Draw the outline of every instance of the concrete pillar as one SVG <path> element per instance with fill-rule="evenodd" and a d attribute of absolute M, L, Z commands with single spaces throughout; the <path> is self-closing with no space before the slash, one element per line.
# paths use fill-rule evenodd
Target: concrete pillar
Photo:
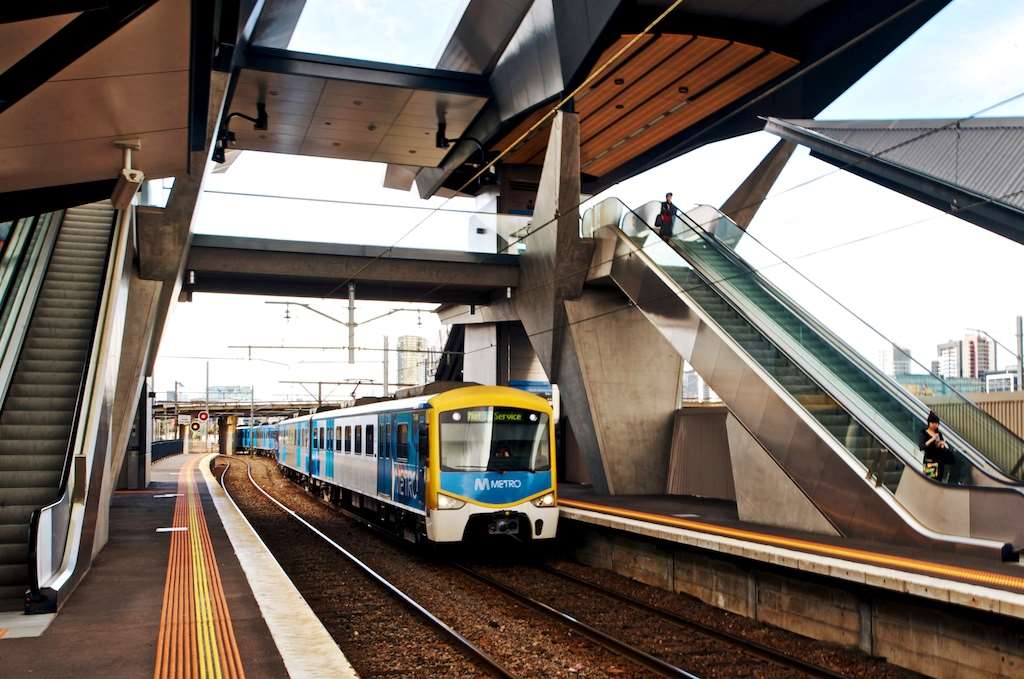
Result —
<path fill-rule="evenodd" d="M 511 300 L 548 378 L 559 387 L 563 412 L 569 423 L 588 478 L 597 491 L 623 494 L 664 493 L 673 418 L 677 405 L 682 359 L 620 292 L 601 288 L 585 288 L 594 248 L 593 241 L 579 238 L 580 171 L 579 166 L 579 122 L 576 113 L 559 112 L 553 121 L 536 201 L 532 228 L 520 266 L 520 286 Z"/>
<path fill-rule="evenodd" d="M 223 455 L 233 455 L 235 452 L 235 435 L 237 427 L 237 416 L 231 415 L 218 418 L 218 427 L 219 453 Z"/>
<path fill-rule="evenodd" d="M 182 454 L 189 454 L 191 431 L 188 425 L 180 424 L 178 426 L 178 438 L 182 440 Z"/>
<path fill-rule="evenodd" d="M 117 485 L 117 489 L 144 489 L 148 487 L 151 458 L 152 428 L 152 400 L 149 396 L 150 385 L 148 378 L 144 383 L 142 392 L 140 396 L 120 471 Z"/>
<path fill-rule="evenodd" d="M 688 495 L 731 500 L 736 499 L 726 422 L 729 413 L 725 406 L 684 406 L 676 414 L 666 488 L 665 493 Z"/>
<path fill-rule="evenodd" d="M 464 354 L 463 365 L 463 379 L 468 382 L 474 382 L 485 385 L 498 385 L 498 336 L 497 323 L 483 323 L 465 326 Z"/>

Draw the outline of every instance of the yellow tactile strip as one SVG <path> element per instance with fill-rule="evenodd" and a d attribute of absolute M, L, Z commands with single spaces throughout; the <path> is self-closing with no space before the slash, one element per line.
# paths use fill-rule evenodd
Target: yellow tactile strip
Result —
<path fill-rule="evenodd" d="M 726 537 L 827 556 L 909 571 L 981 585 L 1006 589 L 1024 590 L 1024 578 L 1005 574 L 921 560 L 855 548 L 850 548 L 783 536 L 663 515 L 627 509 L 560 497 L 559 504 L 568 507 L 670 526 Z"/>
<path fill-rule="evenodd" d="M 169 533 L 170 546 L 153 679 L 244 679 L 245 674 L 202 506 L 194 475 L 200 456 L 183 464 L 178 479 L 178 495 L 175 506 L 172 527 L 178 529 Z"/>

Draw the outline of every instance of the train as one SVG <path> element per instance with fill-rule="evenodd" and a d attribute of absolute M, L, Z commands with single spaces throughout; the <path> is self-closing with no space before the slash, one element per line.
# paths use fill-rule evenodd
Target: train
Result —
<path fill-rule="evenodd" d="M 241 449 L 274 457 L 284 474 L 329 501 L 356 512 L 412 542 L 458 543 L 490 538 L 510 538 L 525 542 L 552 540 L 556 535 L 558 519 L 554 425 L 551 404 L 539 396 L 507 386 L 459 386 L 428 395 L 391 399 L 287 419 L 277 423 L 240 427 L 236 445 Z"/>

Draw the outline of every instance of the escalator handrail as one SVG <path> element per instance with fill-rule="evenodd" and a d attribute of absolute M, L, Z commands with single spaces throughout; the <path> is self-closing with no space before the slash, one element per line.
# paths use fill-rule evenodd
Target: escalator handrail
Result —
<path fill-rule="evenodd" d="M 915 460 L 912 465 L 908 460 L 909 456 L 906 451 L 901 451 L 901 446 L 893 445 L 891 441 L 886 441 L 879 437 L 877 430 L 880 425 L 868 426 L 855 412 L 848 413 L 880 442 L 887 446 L 904 469 L 910 469 L 919 477 L 936 486 L 956 491 L 967 491 L 1009 493 L 1019 496 L 1021 491 L 1010 484 L 1002 484 L 998 486 L 956 485 L 940 482 L 925 475 Z M 682 252 L 670 241 L 665 241 L 668 246 L 690 265 L 691 269 L 709 286 L 714 290 L 719 290 L 719 285 L 696 267 L 686 253 Z M 768 338 L 777 349 L 785 355 L 824 393 L 834 397 L 833 390 L 822 384 L 820 380 L 806 371 L 799 362 L 794 360 L 778 343 Z M 759 327 L 749 319 L 748 314 L 736 306 L 729 295 L 722 294 L 722 299 L 736 312 L 756 329 Z M 847 458 L 848 452 L 843 443 L 836 440 L 825 429 L 828 440 L 835 440 L 845 459 L 851 459 L 859 467 L 864 467 L 863 463 L 852 456 Z M 642 224 L 654 234 L 654 230 L 642 215 L 619 201 L 625 212 L 632 214 Z M 788 394 L 788 390 L 777 382 L 774 377 L 766 373 L 768 379 Z M 895 498 L 895 494 L 883 485 L 887 495 Z M 704 230 L 696 227 L 699 235 Z M 889 428 L 882 428 L 887 434 Z M 717 322 L 712 319 L 712 323 L 717 326 Z M 757 360 L 751 357 L 756 365 Z M 741 346 L 740 350 L 747 354 Z M 841 404 L 845 408 L 849 407 L 845 404 Z M 605 200 L 618 200 L 610 198 Z"/>
<path fill-rule="evenodd" d="M 108 292 L 108 284 L 114 281 L 109 270 L 114 256 L 113 245 L 118 229 L 118 220 L 121 216 L 121 212 L 114 208 L 111 227 L 107 243 L 107 265 L 104 276 L 104 285 L 99 289 L 91 316 L 93 331 L 89 338 L 78 383 L 72 420 L 72 425 L 68 438 L 56 499 L 51 503 L 32 512 L 29 529 L 29 565 L 31 590 L 34 594 L 39 592 L 37 557 L 38 553 L 38 525 L 42 513 L 59 505 L 66 497 L 80 425 L 83 415 L 81 411 L 83 405 L 88 378 L 93 361 L 92 356 L 97 336 L 102 330 L 98 327 L 103 301 Z"/>
<path fill-rule="evenodd" d="M 811 314 L 771 283 L 715 234 L 710 233 L 677 208 L 677 213 L 691 230 L 749 273 L 766 292 L 776 298 L 781 304 L 835 347 L 850 361 L 890 395 L 896 399 L 923 423 L 929 407 L 907 391 L 819 321 Z M 1024 481 L 1014 479 L 983 453 L 975 448 L 952 428 L 947 426 L 948 437 L 962 455 L 970 461 L 978 471 L 994 481 L 1009 486 L 1024 487 Z M 866 321 L 804 275 L 760 241 L 749 234 L 745 234 L 765 250 L 800 276 L 839 307 L 892 346 L 898 346 Z M 1005 431 L 1007 435 L 1019 438 L 988 414 L 974 406 L 988 420 Z M 971 402 L 939 378 L 938 379 L 967 404 Z M 738 229 L 737 225 L 723 213 L 708 205 Z"/>

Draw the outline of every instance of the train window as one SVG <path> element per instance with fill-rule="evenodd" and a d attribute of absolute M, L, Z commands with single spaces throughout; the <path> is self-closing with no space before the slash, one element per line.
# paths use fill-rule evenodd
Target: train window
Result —
<path fill-rule="evenodd" d="M 425 416 L 419 414 L 418 419 L 418 452 L 420 465 L 426 467 L 429 453 L 429 432 L 427 420 Z"/>
<path fill-rule="evenodd" d="M 326 446 L 328 450 L 334 450 L 334 443 L 333 428 L 327 426 L 326 431 L 326 438 L 327 442 Z"/>
<path fill-rule="evenodd" d="M 409 443 L 410 429 L 408 424 L 404 423 L 398 423 L 396 433 L 396 458 L 403 461 L 408 461 L 410 447 Z"/>
<path fill-rule="evenodd" d="M 376 452 L 374 446 L 374 425 L 370 424 L 366 426 L 366 438 L 365 451 L 368 456 L 374 456 Z"/>
<path fill-rule="evenodd" d="M 344 448 L 345 452 L 352 452 L 352 427 L 347 425 L 344 429 Z"/>
<path fill-rule="evenodd" d="M 356 453 L 360 455 L 363 451 L 362 442 L 362 426 L 356 425 L 354 428 L 354 448 Z"/>
<path fill-rule="evenodd" d="M 313 436 L 312 443 L 313 448 L 318 448 L 319 439 L 318 434 L 318 429 L 314 428 L 312 432 Z"/>
<path fill-rule="evenodd" d="M 381 450 L 381 456 L 387 457 L 391 457 L 392 430 L 392 426 L 389 421 L 385 426 L 384 431 L 383 444 Z"/>

